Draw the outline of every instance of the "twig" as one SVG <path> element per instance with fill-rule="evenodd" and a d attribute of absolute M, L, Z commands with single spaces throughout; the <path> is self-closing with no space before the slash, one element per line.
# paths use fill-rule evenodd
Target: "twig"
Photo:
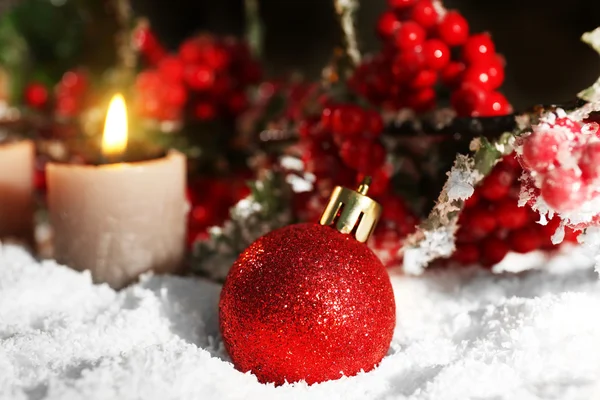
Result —
<path fill-rule="evenodd" d="M 260 12 L 258 0 L 245 0 L 244 2 L 246 23 L 246 39 L 252 52 L 253 56 L 260 60 L 263 51 L 264 31 L 264 25 L 260 16 Z"/>
<path fill-rule="evenodd" d="M 131 44 L 130 35 L 130 26 L 132 18 L 132 9 L 129 0 L 114 0 L 114 6 L 116 14 L 118 29 L 116 36 L 116 44 L 119 67 L 128 72 L 134 70 L 136 63 L 137 56 L 136 51 Z"/>
<path fill-rule="evenodd" d="M 502 156 L 512 152 L 513 137 L 522 133 L 518 128 L 511 132 L 507 132 L 491 143 L 483 137 L 473 140 L 472 145 L 475 154 L 471 156 L 463 155 L 458 155 L 436 204 L 428 216 L 418 227 L 415 233 L 408 236 L 404 243 L 403 251 L 405 272 L 413 274 L 421 274 L 431 261 L 440 258 L 449 257 L 455 249 L 455 234 L 458 228 L 458 218 L 464 206 L 465 200 L 472 196 L 475 186 L 487 175 Z"/>
<path fill-rule="evenodd" d="M 339 19 L 340 25 L 342 30 L 345 49 L 345 51 L 350 61 L 354 67 L 360 63 L 361 59 L 361 54 L 359 50 L 354 19 L 359 6 L 359 0 L 334 0 L 335 11 Z"/>

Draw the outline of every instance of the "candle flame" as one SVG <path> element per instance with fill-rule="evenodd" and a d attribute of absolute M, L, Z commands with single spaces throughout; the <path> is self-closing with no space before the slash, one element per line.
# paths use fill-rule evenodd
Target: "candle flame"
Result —
<path fill-rule="evenodd" d="M 128 131 L 128 126 L 127 111 L 124 97 L 120 94 L 115 94 L 111 100 L 109 105 L 105 123 L 102 144 L 102 152 L 105 157 L 110 158 L 119 157 L 123 155 L 127 147 Z"/>

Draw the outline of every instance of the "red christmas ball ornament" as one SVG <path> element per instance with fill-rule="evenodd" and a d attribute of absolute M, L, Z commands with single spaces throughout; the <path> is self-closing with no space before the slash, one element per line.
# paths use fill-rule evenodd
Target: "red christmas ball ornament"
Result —
<path fill-rule="evenodd" d="M 356 191 L 340 187 L 335 188 L 319 224 L 306 223 L 293 225 L 274 231 L 260 238 L 244 251 L 233 266 L 225 282 L 220 299 L 220 326 L 226 348 L 236 368 L 243 372 L 251 371 L 262 382 L 279 384 L 304 380 L 309 384 L 355 375 L 362 370 L 370 371 L 380 362 L 389 349 L 395 325 L 395 301 L 389 277 L 383 264 L 364 243 L 372 232 L 381 212 L 381 206 L 365 195 L 368 188 L 366 179 Z"/>

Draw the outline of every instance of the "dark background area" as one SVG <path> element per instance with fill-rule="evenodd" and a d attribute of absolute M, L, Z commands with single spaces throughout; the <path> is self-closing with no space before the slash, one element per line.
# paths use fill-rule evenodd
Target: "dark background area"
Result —
<path fill-rule="evenodd" d="M 507 59 L 507 77 L 503 90 L 511 102 L 519 109 L 537 103 L 559 102 L 570 99 L 581 89 L 590 85 L 600 74 L 600 58 L 580 40 L 581 34 L 600 25 L 600 0 L 449 0 L 444 2 L 447 7 L 459 9 L 469 21 L 473 32 L 489 31 L 493 34 L 498 49 Z M 269 75 L 276 76 L 294 70 L 300 70 L 310 77 L 316 77 L 329 58 L 333 47 L 339 40 L 339 32 L 331 0 L 259 0 L 266 31 L 264 62 Z M 148 15 L 161 39 L 171 47 L 175 47 L 184 38 L 195 32 L 205 30 L 221 33 L 242 34 L 244 27 L 243 0 L 133 0 L 136 13 Z M 358 30 L 363 52 L 375 50 L 379 46 L 373 30 L 378 16 L 386 7 L 385 0 L 362 0 L 358 20 Z"/>

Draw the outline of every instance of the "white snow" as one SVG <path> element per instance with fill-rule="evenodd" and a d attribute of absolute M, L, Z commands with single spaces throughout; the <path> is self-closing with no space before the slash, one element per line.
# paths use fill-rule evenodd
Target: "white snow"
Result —
<path fill-rule="evenodd" d="M 228 362 L 218 335 L 217 314 L 219 286 L 201 279 L 163 276 L 145 276 L 140 283 L 116 293 L 105 285 L 92 285 L 89 274 L 76 272 L 51 262 L 38 263 L 18 247 L 0 247 L 0 399 L 120 399 L 203 399 L 411 399 L 416 400 L 600 399 L 600 283 L 588 260 L 565 255 L 540 269 L 516 274 L 496 275 L 476 269 L 433 271 L 416 278 L 394 274 L 392 279 L 396 295 L 398 323 L 390 352 L 377 369 L 369 373 L 308 387 L 302 383 L 277 387 L 257 383 L 253 375 L 240 373 Z"/>

